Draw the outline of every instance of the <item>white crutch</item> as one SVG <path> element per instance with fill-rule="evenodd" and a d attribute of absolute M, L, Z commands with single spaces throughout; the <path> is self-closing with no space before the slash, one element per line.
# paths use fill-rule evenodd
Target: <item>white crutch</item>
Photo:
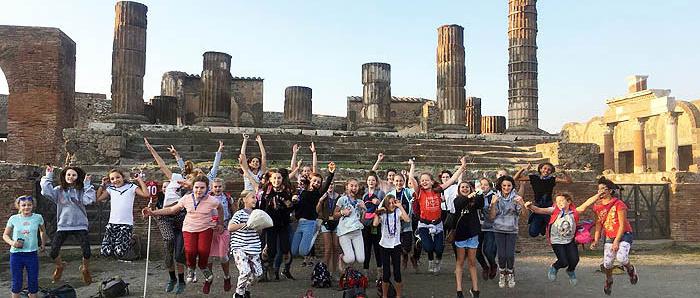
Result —
<path fill-rule="evenodd" d="M 150 250 L 151 230 L 151 222 L 152 218 L 150 215 L 148 218 L 147 245 L 146 262 L 145 268 L 144 285 L 143 297 L 146 298 L 147 289 L 148 281 L 147 282 L 148 276 L 148 270 L 150 254 Z M 153 198 L 150 198 L 148 206 L 151 207 Z"/>

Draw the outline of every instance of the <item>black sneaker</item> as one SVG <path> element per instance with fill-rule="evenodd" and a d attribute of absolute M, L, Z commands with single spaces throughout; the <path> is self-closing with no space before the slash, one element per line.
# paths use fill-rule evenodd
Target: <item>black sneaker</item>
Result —
<path fill-rule="evenodd" d="M 638 280 L 638 275 L 635 267 L 631 265 L 628 265 L 630 266 L 626 268 L 629 276 L 630 282 L 633 285 L 637 284 Z"/>
<path fill-rule="evenodd" d="M 611 295 L 612 290 L 613 280 L 612 278 L 608 279 L 606 278 L 604 286 L 604 293 L 607 295 Z"/>
<path fill-rule="evenodd" d="M 464 298 L 463 292 L 461 291 L 457 291 L 457 298 Z"/>
<path fill-rule="evenodd" d="M 289 270 L 286 269 L 282 271 L 282 276 L 287 279 L 294 280 L 296 279 L 291 275 L 291 274 Z"/>
<path fill-rule="evenodd" d="M 480 291 L 476 291 L 472 289 L 470 289 L 470 293 L 472 297 L 474 297 L 478 298 L 480 294 Z"/>
<path fill-rule="evenodd" d="M 279 281 L 280 279 L 280 274 L 279 270 L 276 270 L 275 273 L 275 281 Z"/>
<path fill-rule="evenodd" d="M 250 298 L 251 297 L 251 293 L 249 291 L 245 291 L 244 296 L 242 297 L 246 298 Z"/>

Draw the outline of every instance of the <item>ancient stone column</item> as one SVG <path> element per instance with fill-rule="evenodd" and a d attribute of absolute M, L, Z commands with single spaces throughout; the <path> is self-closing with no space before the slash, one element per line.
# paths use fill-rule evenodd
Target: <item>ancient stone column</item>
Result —
<path fill-rule="evenodd" d="M 465 117 L 465 99 L 466 95 L 465 88 L 466 81 L 465 68 L 465 53 L 463 33 L 463 26 L 454 25 L 444 25 L 438 28 L 437 63 L 437 92 L 436 96 L 441 118 L 441 124 L 433 128 L 438 131 L 462 133 L 466 132 L 464 123 Z"/>
<path fill-rule="evenodd" d="M 616 124 L 614 123 L 608 123 L 605 128 L 603 136 L 603 151 L 604 159 L 603 170 L 610 170 L 615 171 L 615 162 L 614 139 L 614 131 Z"/>
<path fill-rule="evenodd" d="M 284 115 L 282 128 L 313 129 L 312 120 L 312 88 L 301 86 L 289 86 L 285 90 Z"/>
<path fill-rule="evenodd" d="M 230 115 L 231 93 L 231 76 L 230 71 L 231 55 L 220 52 L 210 52 L 203 53 L 203 70 L 201 74 L 201 82 L 202 84 L 200 92 L 199 111 L 198 117 L 195 122 L 196 125 L 205 126 L 231 126 Z"/>
<path fill-rule="evenodd" d="M 537 47 L 536 43 L 537 29 L 537 19 L 536 0 L 509 0 L 508 30 L 509 48 L 509 58 L 508 71 L 509 85 L 508 98 L 509 102 L 508 109 L 508 133 L 543 133 L 538 127 L 538 98 Z"/>
<path fill-rule="evenodd" d="M 667 114 L 665 134 L 665 163 L 666 167 L 665 171 L 669 172 L 673 169 L 679 170 L 678 138 L 677 128 L 678 122 L 678 113 L 674 112 L 668 112 Z"/>
<path fill-rule="evenodd" d="M 481 133 L 481 99 L 477 97 L 467 97 L 465 104 L 465 119 L 466 121 L 467 133 L 473 134 L 477 134 Z"/>
<path fill-rule="evenodd" d="M 646 171 L 647 165 L 646 153 L 645 144 L 645 127 L 646 118 L 638 118 L 634 121 L 633 136 L 633 144 L 634 166 L 634 173 L 642 173 Z"/>
<path fill-rule="evenodd" d="M 505 116 L 481 116 L 481 134 L 491 134 L 504 133 L 506 129 L 506 120 Z"/>
<path fill-rule="evenodd" d="M 140 3 L 128 1 L 121 1 L 116 4 L 115 10 L 116 14 L 112 58 L 112 83 L 111 87 L 112 113 L 106 120 L 119 123 L 146 123 L 147 119 L 144 115 L 143 84 L 143 78 L 145 73 L 146 51 L 147 7 Z"/>
<path fill-rule="evenodd" d="M 154 117 L 156 124 L 162 124 L 173 125 L 177 124 L 178 114 L 178 101 L 177 97 L 171 96 L 156 96 L 151 99 L 151 104 L 153 107 L 154 113 Z"/>
<path fill-rule="evenodd" d="M 366 63 L 362 65 L 363 101 L 363 106 L 361 112 L 361 122 L 358 126 L 358 130 L 373 131 L 395 131 L 390 121 L 391 103 L 391 69 L 390 64 L 384 63 L 378 63 Z"/>

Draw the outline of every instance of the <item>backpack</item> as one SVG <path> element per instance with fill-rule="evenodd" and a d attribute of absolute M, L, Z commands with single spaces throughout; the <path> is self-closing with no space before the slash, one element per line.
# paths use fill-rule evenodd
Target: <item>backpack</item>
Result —
<path fill-rule="evenodd" d="M 137 234 L 132 234 L 131 244 L 129 248 L 129 249 L 120 260 L 129 261 L 133 261 L 141 259 L 142 255 L 141 251 L 142 251 L 141 239 L 140 238 Z"/>
<path fill-rule="evenodd" d="M 593 227 L 593 221 L 589 220 L 583 220 L 577 227 L 575 235 L 575 240 L 577 244 L 588 244 L 592 242 L 593 238 L 591 234 L 591 230 Z"/>
<path fill-rule="evenodd" d="M 311 277 L 312 282 L 312 286 L 318 288 L 322 288 L 331 287 L 331 275 L 325 263 L 319 262 L 314 266 Z"/>
<path fill-rule="evenodd" d="M 128 287 L 129 283 L 126 283 L 120 276 L 116 276 L 103 281 L 99 287 L 99 297 L 104 298 L 110 298 L 127 296 L 129 295 L 129 291 Z"/>
<path fill-rule="evenodd" d="M 41 289 L 39 292 L 44 295 L 42 296 L 45 298 L 77 298 L 77 296 L 76 292 L 74 288 L 68 284 L 65 284 L 55 289 Z"/>
<path fill-rule="evenodd" d="M 358 287 L 363 289 L 367 288 L 368 284 L 368 280 L 366 276 L 351 267 L 347 267 L 344 274 L 340 277 L 339 286 L 342 290 L 354 288 L 358 288 Z"/>
<path fill-rule="evenodd" d="M 388 291 L 388 297 L 391 298 L 395 298 L 397 295 L 396 289 L 392 282 L 390 281 L 387 283 L 389 284 Z M 383 290 L 382 285 L 383 287 L 383 281 L 380 279 L 378 279 L 376 285 L 378 297 L 381 298 L 383 297 Z"/>
<path fill-rule="evenodd" d="M 363 288 L 359 288 L 355 287 L 356 288 L 350 288 L 343 291 L 343 298 L 367 298 L 365 291 Z"/>

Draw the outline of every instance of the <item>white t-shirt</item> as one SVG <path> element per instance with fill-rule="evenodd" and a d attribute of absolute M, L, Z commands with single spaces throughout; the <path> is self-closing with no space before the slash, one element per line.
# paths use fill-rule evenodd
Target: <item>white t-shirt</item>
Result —
<path fill-rule="evenodd" d="M 163 204 L 164 208 L 177 202 L 181 197 L 177 191 L 180 187 L 180 185 L 177 181 L 185 180 L 183 176 L 177 173 L 173 173 L 165 191 L 165 195 Z"/>
<path fill-rule="evenodd" d="M 444 202 L 441 203 L 441 209 L 444 211 L 449 209 L 450 213 L 455 213 L 454 201 L 458 193 L 458 188 L 457 184 L 454 184 L 450 186 L 443 190 L 443 196 Z"/>
<path fill-rule="evenodd" d="M 114 224 L 121 224 L 132 225 L 134 224 L 133 217 L 133 208 L 135 196 L 135 192 L 138 187 L 134 184 L 128 182 L 119 187 L 116 187 L 112 185 L 108 186 L 106 190 L 110 196 L 110 212 L 109 223 Z"/>
<path fill-rule="evenodd" d="M 395 208 L 393 213 L 385 213 L 380 215 L 381 234 L 381 238 L 379 242 L 380 246 L 387 248 L 393 248 L 401 244 L 400 240 L 401 228 L 401 211 L 399 208 Z"/>

